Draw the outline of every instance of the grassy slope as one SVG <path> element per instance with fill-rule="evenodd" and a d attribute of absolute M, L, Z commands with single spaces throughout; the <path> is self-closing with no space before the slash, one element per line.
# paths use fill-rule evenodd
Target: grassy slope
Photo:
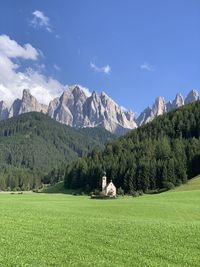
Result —
<path fill-rule="evenodd" d="M 64 187 L 64 182 L 62 181 L 60 182 L 59 182 L 54 185 L 47 187 L 44 188 L 39 191 L 41 193 L 52 193 L 56 194 L 54 193 L 59 194 L 57 193 L 66 194 L 72 194 L 76 192 L 78 190 L 66 189 Z"/>
<path fill-rule="evenodd" d="M 198 176 L 188 181 L 187 183 L 182 185 L 178 187 L 176 187 L 175 191 L 185 191 L 196 190 L 200 190 L 200 176 Z"/>
<path fill-rule="evenodd" d="M 200 232 L 200 190 L 180 192 L 173 191 L 157 195 L 149 195 L 137 198 L 125 198 L 114 200 L 92 200 L 86 197 L 81 197 L 57 194 L 26 194 L 20 195 L 0 194 L 0 266 L 121 266 L 182 266 L 199 266 Z"/>

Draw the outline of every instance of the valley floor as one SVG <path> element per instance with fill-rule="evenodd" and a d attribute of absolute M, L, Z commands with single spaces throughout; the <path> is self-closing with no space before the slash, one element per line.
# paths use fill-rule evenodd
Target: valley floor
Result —
<path fill-rule="evenodd" d="M 73 196 L 58 194 L 26 194 L 20 195 L 0 194 L 0 266 L 106 266 L 154 266 L 160 266 L 199 266 L 200 258 L 200 190 L 192 190 L 190 191 L 174 191 L 156 195 L 151 195 L 134 198 L 127 197 L 115 200 L 92 200 L 84 196 Z"/>

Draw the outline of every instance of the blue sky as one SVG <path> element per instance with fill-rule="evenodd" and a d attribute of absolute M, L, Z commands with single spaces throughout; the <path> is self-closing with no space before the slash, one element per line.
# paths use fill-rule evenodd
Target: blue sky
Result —
<path fill-rule="evenodd" d="M 13 57 L 0 48 L 10 61 L 18 67 L 11 66 L 16 75 L 15 82 L 7 81 L 7 85 L 0 87 L 0 93 L 8 98 L 5 91 L 9 84 L 14 88 L 20 73 L 26 81 L 25 86 L 31 80 L 32 84 L 40 83 L 40 89 L 33 89 L 36 95 L 40 93 L 46 85 L 42 98 L 43 100 L 48 90 L 49 97 L 54 96 L 62 90 L 61 85 L 80 84 L 86 87 L 91 91 L 95 90 L 99 92 L 104 91 L 121 105 L 138 113 L 142 111 L 145 107 L 152 104 L 156 96 L 162 95 L 167 100 L 174 98 L 176 92 L 182 92 L 184 96 L 192 89 L 200 89 L 200 0 L 122 0 L 53 0 L 49 1 L 35 0 L 0 1 L 0 35 L 7 36 L 6 41 L 15 40 L 15 49 L 17 44 L 24 49 L 24 45 L 28 43 L 35 51 L 25 51 L 26 56 L 15 52 Z M 4 76 L 0 74 L 0 83 L 5 84 Z M 2 38 L 3 43 L 6 38 Z M 10 95 L 15 94 L 11 91 Z"/>

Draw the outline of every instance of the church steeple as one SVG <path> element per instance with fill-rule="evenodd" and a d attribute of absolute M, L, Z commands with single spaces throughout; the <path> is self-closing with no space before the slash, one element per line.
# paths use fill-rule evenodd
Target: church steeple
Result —
<path fill-rule="evenodd" d="M 105 193 L 106 193 L 107 181 L 106 172 L 103 173 L 102 182 L 102 192 Z"/>

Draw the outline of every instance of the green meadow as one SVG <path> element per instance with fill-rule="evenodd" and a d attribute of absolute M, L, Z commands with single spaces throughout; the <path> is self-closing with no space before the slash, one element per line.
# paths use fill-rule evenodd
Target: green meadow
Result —
<path fill-rule="evenodd" d="M 111 200 L 92 200 L 86 196 L 75 196 L 64 194 L 25 193 L 21 194 L 0 193 L 0 266 L 121 266 L 154 266 L 181 266 L 199 266 L 200 262 L 200 179 L 195 179 L 190 183 L 170 192 L 154 195 L 145 195 L 137 198 L 127 197 Z"/>

